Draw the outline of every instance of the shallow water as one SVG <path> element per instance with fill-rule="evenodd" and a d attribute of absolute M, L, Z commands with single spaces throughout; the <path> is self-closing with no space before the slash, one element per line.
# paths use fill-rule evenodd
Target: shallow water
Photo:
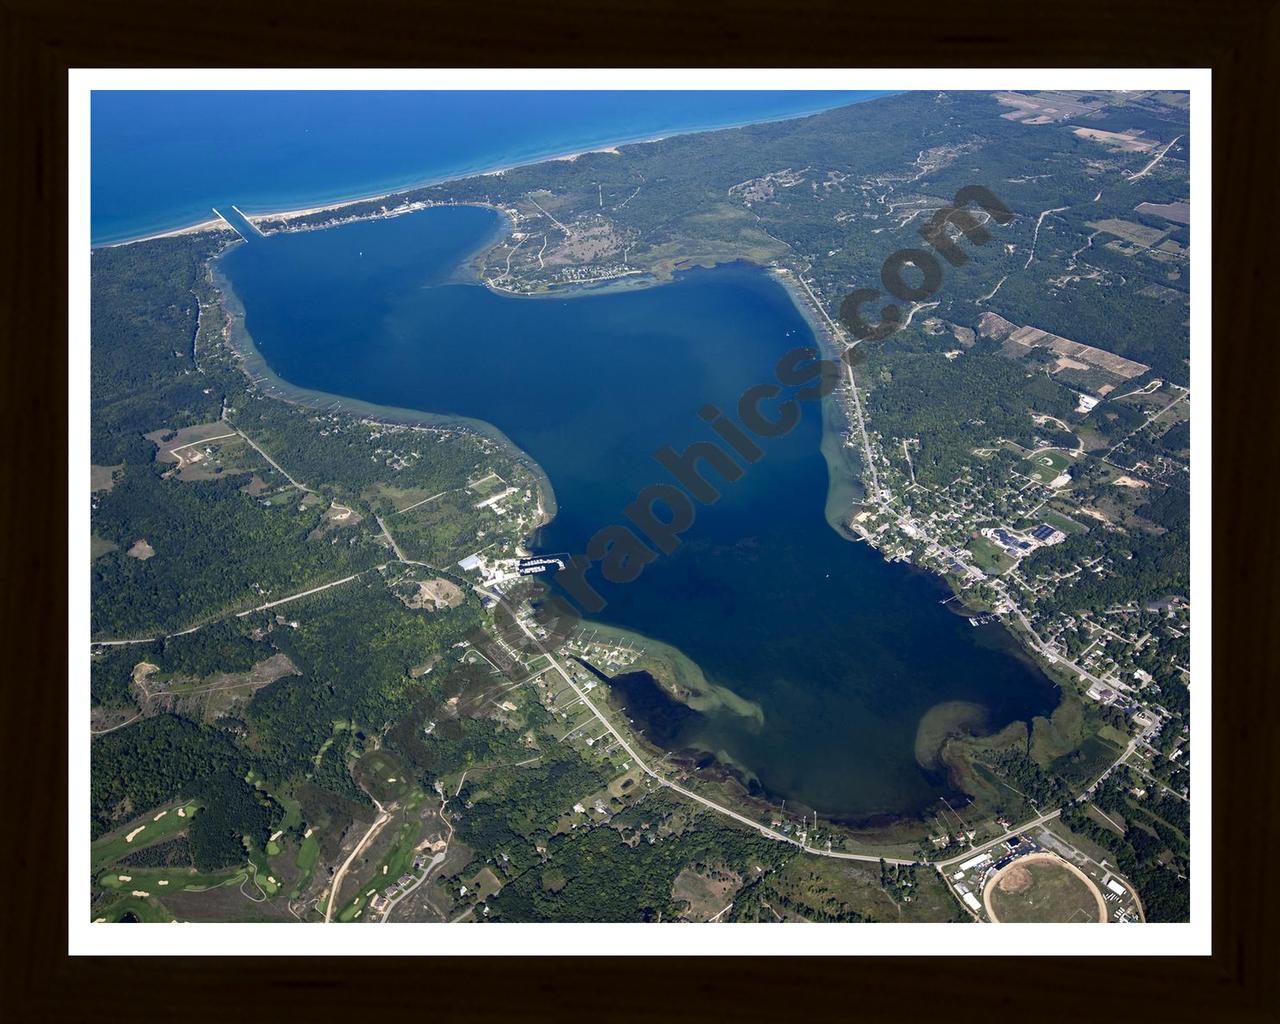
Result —
<path fill-rule="evenodd" d="M 716 438 L 697 412 L 709 403 L 730 411 L 748 386 L 771 382 L 781 354 L 814 338 L 785 291 L 761 269 L 739 266 L 693 271 L 657 288 L 568 298 L 514 299 L 456 279 L 456 269 L 499 224 L 491 210 L 449 207 L 397 218 L 252 241 L 226 256 L 223 265 L 246 309 L 246 324 L 265 360 L 292 384 L 382 404 L 464 415 L 492 422 L 540 463 L 554 486 L 560 511 L 539 539 L 541 550 L 581 552 L 598 528 L 626 521 L 622 511 L 646 485 L 672 482 L 652 453 Z M 800 423 L 784 438 L 758 441 L 765 454 L 734 483 L 706 474 L 723 497 L 698 511 L 678 550 L 647 565 L 638 580 L 621 586 L 590 577 L 608 605 L 592 617 L 664 641 L 690 656 L 712 681 L 759 705 L 763 722 L 728 712 L 676 713 L 637 679 L 619 687 L 633 717 L 667 745 L 721 752 L 768 792 L 847 820 L 918 813 L 948 793 L 945 780 L 916 763 L 917 727 L 930 708 L 952 701 L 981 706 L 989 729 L 1052 710 L 1057 691 L 999 626 L 973 627 L 939 603 L 950 593 L 938 578 L 882 559 L 873 549 L 838 536 L 823 516 L 828 483 L 819 403 L 805 402 Z"/>

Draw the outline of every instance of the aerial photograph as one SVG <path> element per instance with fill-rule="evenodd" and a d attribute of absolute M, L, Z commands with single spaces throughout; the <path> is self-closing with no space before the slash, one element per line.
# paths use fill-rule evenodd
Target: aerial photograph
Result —
<path fill-rule="evenodd" d="M 1192 92 L 1024 88 L 1014 75 L 1007 89 L 882 90 L 94 89 L 89 97 L 86 349 L 71 367 L 89 380 L 72 491 L 89 560 L 84 620 L 73 620 L 73 747 L 73 850 L 88 851 L 88 893 L 71 899 L 86 927 L 119 923 L 438 924 L 1024 923 L 1178 924 L 1191 922 Z"/>

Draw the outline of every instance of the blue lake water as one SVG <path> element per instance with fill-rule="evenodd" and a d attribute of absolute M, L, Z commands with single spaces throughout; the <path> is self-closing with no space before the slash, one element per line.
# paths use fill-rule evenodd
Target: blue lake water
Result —
<path fill-rule="evenodd" d="M 586 149 L 691 130 L 778 119 L 883 95 L 866 91 L 479 92 L 97 91 L 92 95 L 91 235 L 95 246 L 207 221 L 211 208 L 234 204 L 251 213 L 295 208 L 384 192 L 400 186 L 444 179 Z"/>
<path fill-rule="evenodd" d="M 780 354 L 814 339 L 783 287 L 758 268 L 735 266 L 693 271 L 657 288 L 568 298 L 514 299 L 456 279 L 455 270 L 500 226 L 495 213 L 479 208 L 438 208 L 399 218 L 252 241 L 224 257 L 224 267 L 246 309 L 246 325 L 271 368 L 292 384 L 385 405 L 464 415 L 494 423 L 541 464 L 553 484 L 560 511 L 540 537 L 541 550 L 581 552 L 597 529 L 618 522 L 641 487 L 671 480 L 652 456 L 656 449 L 715 438 L 697 412 L 709 402 L 731 411 L 745 388 L 772 381 Z M 611 585 L 592 575 L 608 606 L 594 618 L 675 645 L 701 666 L 709 680 L 760 706 L 763 722 L 730 712 L 676 714 L 638 680 L 627 681 L 628 706 L 653 737 L 671 746 L 722 752 L 768 792 L 850 821 L 919 813 L 949 792 L 945 779 L 918 766 L 913 744 L 922 715 L 943 702 L 981 704 L 989 728 L 1052 710 L 1057 692 L 998 626 L 973 627 L 938 603 L 949 593 L 937 578 L 883 560 L 874 550 L 839 537 L 823 516 L 828 484 L 819 404 L 808 402 L 801 423 L 785 437 L 760 443 L 766 454 L 736 482 L 715 481 L 724 498 L 699 512 L 676 554 L 654 561 L 633 584 Z"/>

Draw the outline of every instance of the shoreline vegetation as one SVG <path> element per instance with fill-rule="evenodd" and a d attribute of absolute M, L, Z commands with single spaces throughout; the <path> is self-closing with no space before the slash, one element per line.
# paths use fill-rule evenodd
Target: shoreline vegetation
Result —
<path fill-rule="evenodd" d="M 840 358 L 842 343 L 797 278 L 801 268 L 773 260 L 766 264 L 739 254 L 726 258 L 704 254 L 673 265 L 669 273 L 638 271 L 622 279 L 555 284 L 535 294 L 497 287 L 481 273 L 486 255 L 508 239 L 516 224 L 504 208 L 480 199 L 446 203 L 410 199 L 404 194 L 419 186 L 406 186 L 382 194 L 282 212 L 244 214 L 255 228 L 274 220 L 267 232 L 321 230 L 359 221 L 393 218 L 442 205 L 476 206 L 494 210 L 501 217 L 497 230 L 460 263 L 458 279 L 484 286 L 499 294 L 521 298 L 565 298 L 660 286 L 684 270 L 739 262 L 764 269 L 782 288 L 810 328 L 824 357 Z M 471 431 L 495 441 L 534 473 L 542 495 L 543 527 L 558 511 L 553 486 L 541 466 L 492 423 L 458 416 L 372 404 L 344 396 L 302 388 L 285 381 L 270 369 L 245 326 L 243 306 L 227 278 L 216 269 L 217 256 L 209 260 L 210 271 L 230 322 L 228 336 L 252 385 L 273 397 L 319 412 L 343 412 L 368 420 L 412 427 L 449 427 Z M 764 723 L 760 706 L 708 681 L 698 665 L 677 649 L 640 634 L 584 619 L 584 625 L 647 648 L 645 658 L 631 669 L 645 671 L 671 697 L 700 713 L 723 710 Z M 828 492 L 824 510 L 828 525 L 850 543 L 863 540 L 846 525 L 850 511 L 866 497 L 858 451 L 846 442 L 845 433 L 854 426 L 837 394 L 824 397 L 821 450 L 828 467 Z M 981 727 L 980 716 L 968 713 L 947 718 L 949 727 L 929 761 L 947 773 L 953 786 L 963 790 L 970 774 L 955 760 L 959 747 L 993 737 Z M 857 833 L 852 848 L 880 850 L 906 842 L 903 830 L 914 826 L 917 839 L 922 820 L 897 817 L 884 823 L 839 823 Z M 619 153 L 616 145 L 425 183 L 438 186 L 477 177 L 499 176 L 509 170 L 572 160 L 590 153 Z M 404 200 L 396 207 L 362 211 L 347 217 L 293 226 L 288 221 L 394 197 Z M 208 230 L 233 233 L 228 224 L 217 219 L 113 246 Z M 968 612 L 983 611 L 965 603 L 965 595 L 945 576 L 948 588 Z M 741 766 L 723 764 L 726 779 L 740 784 Z M 758 809 L 764 805 L 745 790 L 738 799 Z M 1020 651 L 1026 645 L 1023 637 L 1010 633 Z M 526 546 L 536 540 L 537 528 L 525 540 Z M 670 136 L 625 144 L 644 145 Z M 237 237 L 228 247 L 242 244 Z"/>
<path fill-rule="evenodd" d="M 676 647 L 633 630 L 591 620 L 584 620 L 584 626 L 590 625 L 593 636 L 643 647 L 644 653 L 633 663 L 627 666 L 630 672 L 645 672 L 673 699 L 698 712 L 706 713 L 722 709 L 763 726 L 765 721 L 764 712 L 760 706 L 729 689 L 710 682 L 699 665 Z"/>
<path fill-rule="evenodd" d="M 1087 794 L 1101 813 L 1112 806 L 1097 799 L 1097 791 L 1125 809 L 1135 805 L 1124 796 L 1124 772 L 1111 781 L 1112 795 L 1102 791 L 1109 772 L 1124 767 L 1137 742 L 1137 736 L 1121 754 L 1120 747 L 1128 736 L 1123 722 L 1108 718 L 1105 725 L 1083 690 L 1084 678 L 1046 654 L 1043 643 L 1028 621 L 1000 618 L 996 627 L 1009 641 L 1010 654 L 1034 666 L 1059 688 L 1059 702 L 1052 712 L 992 730 L 989 709 L 967 701 L 945 701 L 927 709 L 916 725 L 914 751 L 916 763 L 923 772 L 946 779 L 947 785 L 973 802 L 959 806 L 966 819 L 987 818 L 977 829 L 986 846 L 993 827 L 1010 828 L 1010 822 L 1039 824 L 1044 819 L 1041 809 L 1061 805 L 1064 795 Z M 739 263 L 764 270 L 778 283 L 809 326 L 822 357 L 844 356 L 845 335 L 826 310 L 834 289 L 861 274 L 846 264 L 824 267 L 806 264 L 798 243 L 784 243 L 764 230 L 764 235 L 786 247 L 782 253 L 760 246 L 759 237 L 741 233 L 736 242 L 725 242 L 737 225 L 719 234 L 708 232 L 708 246 L 680 249 L 690 239 L 665 237 L 638 257 L 643 269 L 611 278 L 569 280 L 572 275 L 550 273 L 567 265 L 548 258 L 548 275 L 541 275 L 541 254 L 528 243 L 518 257 L 531 272 L 523 278 L 509 274 L 516 247 L 511 236 L 531 220 L 550 232 L 546 223 L 526 214 L 517 186 L 533 187 L 528 195 L 550 207 L 550 211 L 533 202 L 549 222 L 563 229 L 556 216 L 574 224 L 571 216 L 547 199 L 529 174 L 481 197 L 436 201 L 432 193 L 416 196 L 406 192 L 412 185 L 373 199 L 398 197 L 401 205 L 376 209 L 366 197 L 277 214 L 254 213 L 247 218 L 254 227 L 266 226 L 267 233 L 318 230 L 364 220 L 386 219 L 443 205 L 484 206 L 499 213 L 499 227 L 476 251 L 461 259 L 451 279 L 484 286 L 494 292 L 514 297 L 574 297 L 653 287 L 696 267 Z M 484 436 L 532 471 L 538 483 L 541 515 L 521 541 L 521 549 L 539 538 L 539 528 L 552 520 L 558 510 L 551 482 L 538 463 L 489 421 L 375 404 L 290 384 L 270 370 L 247 329 L 243 304 L 218 267 L 219 258 L 242 242 L 237 233 L 221 220 L 207 220 L 194 225 L 123 242 L 105 244 L 100 248 L 114 248 L 138 242 L 208 233 L 217 237 L 200 239 L 201 260 L 215 289 L 216 308 L 225 318 L 225 337 L 252 390 L 321 415 L 360 417 L 361 422 L 427 429 L 451 428 Z M 977 589 L 965 591 L 947 569 L 915 561 L 915 554 L 892 548 L 872 536 L 863 537 L 851 527 L 850 516 L 877 501 L 876 465 L 865 467 L 859 433 L 861 413 L 856 416 L 845 396 L 837 392 L 823 398 L 820 446 L 828 473 L 825 515 L 830 527 L 852 543 L 863 539 L 887 560 L 901 562 L 910 571 L 942 578 L 953 599 L 942 602 L 950 612 L 967 618 L 994 611 L 996 606 L 977 597 Z M 684 790 L 686 796 L 705 803 L 704 796 L 723 804 L 718 810 L 749 824 L 759 822 L 766 835 L 782 821 L 812 818 L 816 836 L 819 816 L 798 801 L 784 800 L 779 810 L 776 796 L 756 786 L 751 771 L 720 751 L 687 744 L 677 750 L 658 745 L 632 727 L 630 739 L 640 753 L 657 764 L 665 761 L 682 773 L 681 781 L 696 779 L 696 791 Z M 822 813 L 828 856 L 851 856 L 856 859 L 898 858 L 937 863 L 938 870 L 961 861 L 954 844 L 964 845 L 965 837 L 942 809 L 932 816 L 923 810 L 896 815 L 887 813 L 853 820 Z M 709 681 L 699 666 L 677 648 L 634 632 L 584 618 L 580 624 L 601 637 L 641 646 L 645 654 L 604 681 L 639 671 L 665 695 L 697 713 L 731 712 L 764 728 L 764 711 L 759 705 Z M 581 155 L 600 154 L 577 173 L 596 174 L 596 164 L 614 164 L 608 155 L 622 156 L 616 145 L 559 157 L 544 157 L 512 168 L 543 168 L 548 175 L 556 163 L 572 163 Z M 602 687 L 603 704 L 609 718 L 627 720 L 625 692 L 620 684 Z M 1099 824 L 1085 814 L 1090 804 L 1067 803 L 1061 814 L 1062 826 L 1079 830 Z M 598 194 L 601 211 L 612 198 L 607 188 L 598 193 L 593 179 L 584 220 L 593 216 Z M 1134 847 L 1146 862 L 1149 854 L 1148 828 L 1133 828 Z M 506 169 L 449 179 L 441 184 L 491 177 L 500 180 Z M 1186 870 L 1173 861 L 1168 871 L 1161 862 L 1156 873 L 1162 878 L 1173 872 L 1184 879 Z M 875 440 L 894 427 L 889 414 L 870 433 Z M 352 216 L 304 222 L 319 213 L 349 210 Z M 823 852 L 799 833 L 801 849 L 817 856 Z M 698 219 L 729 220 L 720 206 L 716 215 L 698 212 Z M 506 258 L 510 288 L 502 287 L 501 263 Z M 485 261 L 496 250 L 497 271 Z M 196 288 L 201 312 L 210 307 Z M 196 344 L 200 343 L 201 325 L 196 315 Z M 945 810 L 959 820 L 954 808 L 944 800 Z M 969 847 L 975 851 L 973 831 L 968 832 Z M 801 120 L 806 115 L 791 115 L 781 120 Z M 1136 854 L 1125 845 L 1120 856 Z M 770 174 L 754 182 L 765 182 L 779 175 Z M 522 282 L 535 291 L 517 291 Z M 1160 829 L 1167 822 L 1152 815 Z M 610 211 L 622 210 L 629 197 Z M 773 227 L 780 236 L 792 238 L 783 230 Z M 1145 876 L 1138 883 L 1147 895 Z M 642 204 L 633 204 L 628 211 L 629 216 Z M 193 343 L 190 357 L 195 361 L 196 347 Z M 625 197 L 630 181 L 620 193 Z M 824 244 L 812 251 L 826 251 Z"/>
<path fill-rule="evenodd" d="M 544 513 L 539 528 L 551 522 L 557 510 L 553 486 L 542 467 L 493 424 L 468 418 L 373 404 L 335 394 L 302 388 L 283 380 L 269 368 L 244 325 L 244 308 L 227 278 L 215 269 L 216 257 L 209 262 L 219 294 L 231 301 L 229 341 L 242 358 L 243 367 L 252 385 L 275 397 L 309 409 L 357 414 L 370 421 L 422 427 L 452 427 L 471 430 L 495 441 L 530 468 L 539 482 Z M 646 656 L 629 670 L 646 672 L 668 696 L 701 714 L 725 711 L 765 724 L 762 708 L 726 688 L 709 682 L 699 666 L 678 649 L 644 635 L 584 618 L 583 624 L 626 643 L 646 647 Z M 280 230 L 297 231 L 323 230 L 359 221 L 387 219 L 445 205 L 464 205 L 491 209 L 500 216 L 499 227 L 462 261 L 454 279 L 483 286 L 498 294 L 515 298 L 569 298 L 659 286 L 672 280 L 644 272 L 617 282 L 560 285 L 533 295 L 496 287 L 480 273 L 486 255 L 509 237 L 515 223 L 502 207 L 484 201 L 455 203 L 412 202 L 390 210 Z M 824 513 L 828 525 L 848 543 L 863 541 L 846 524 L 850 510 L 865 498 L 859 455 L 843 436 L 853 426 L 836 393 L 821 399 L 823 423 L 820 448 L 828 469 L 828 490 Z M 840 343 L 797 280 L 795 270 L 738 257 L 727 261 L 705 260 L 675 270 L 672 276 L 698 266 L 709 268 L 726 263 L 744 263 L 762 268 L 782 288 L 809 328 L 824 358 L 840 358 Z M 920 823 L 916 818 L 896 817 L 889 823 L 840 822 L 858 833 L 857 849 L 901 849 L 903 830 Z M 959 790 L 964 776 L 944 754 L 969 741 L 991 738 L 988 730 L 967 730 L 981 718 L 967 714 L 946 733 L 934 762 Z M 715 757 L 723 784 L 738 789 L 737 800 L 751 806 L 766 806 L 744 786 L 753 773 L 717 751 L 705 751 Z M 297 217 L 353 205 L 356 201 L 291 213 Z M 523 540 L 526 551 L 537 540 L 537 529 Z M 948 588 L 962 605 L 965 596 L 947 580 Z M 253 215 L 251 224 L 268 215 Z"/>
<path fill-rule="evenodd" d="M 252 387 L 278 400 L 317 412 L 343 413 L 356 416 L 363 421 L 415 428 L 447 428 L 465 431 L 485 437 L 501 446 L 510 456 L 532 472 L 538 484 L 540 505 L 543 515 L 540 527 L 551 521 L 558 509 L 555 493 L 549 477 L 538 463 L 496 426 L 486 421 L 455 415 L 371 403 L 345 396 L 301 387 L 284 380 L 274 372 L 261 354 L 245 324 L 245 308 L 230 282 L 216 265 L 219 256 L 209 260 L 211 282 L 220 297 L 220 304 L 228 322 L 227 341 L 238 356 L 241 368 Z"/>
<path fill-rule="evenodd" d="M 210 271 L 231 323 L 228 338 L 251 384 L 274 397 L 308 409 L 356 414 L 370 421 L 412 426 L 462 428 L 489 437 L 530 468 L 542 488 L 544 516 L 538 528 L 551 522 L 557 510 L 553 486 L 542 467 L 493 424 L 480 420 L 413 409 L 384 406 L 293 385 L 273 373 L 244 325 L 244 308 L 228 279 L 215 268 L 217 257 L 210 260 Z M 702 715 L 726 712 L 754 722 L 754 729 L 766 726 L 763 709 L 757 704 L 707 679 L 701 667 L 678 648 L 632 630 L 585 618 L 583 622 L 597 637 L 644 648 L 645 654 L 627 670 L 646 673 L 669 698 Z M 845 524 L 850 510 L 865 497 L 856 449 L 846 443 L 844 433 L 851 425 L 837 395 L 823 397 L 821 450 L 828 469 L 828 493 L 824 512 L 829 526 L 851 544 L 863 540 Z M 493 287 L 478 271 L 485 255 L 505 239 L 513 226 L 509 215 L 491 203 L 461 203 L 492 209 L 500 215 L 500 227 L 460 263 L 454 279 L 484 286 L 497 293 L 516 298 L 570 297 L 667 284 L 649 275 L 620 284 L 568 285 L 541 295 L 518 294 Z M 848 851 L 906 855 L 924 820 L 911 815 L 863 820 L 840 819 L 817 813 L 849 834 Z M 704 781 L 725 798 L 763 814 L 776 806 L 778 797 L 752 791 L 753 772 L 720 750 L 698 750 L 715 760 L 702 765 Z M 948 729 L 938 738 L 929 770 L 947 774 L 956 789 L 967 773 L 955 770 L 950 758 L 968 741 L 990 738 L 990 730 L 969 728 L 986 722 L 984 716 L 972 712 L 955 719 L 945 714 Z M 838 358 L 838 342 L 792 274 L 775 267 L 761 267 L 781 286 L 810 329 L 824 356 Z M 645 737 L 643 744 L 656 756 L 677 756 L 677 752 L 661 750 Z M 523 540 L 526 551 L 537 540 L 537 528 Z M 413 206 L 382 217 L 418 211 L 428 206 Z M 319 230 L 340 225 L 329 223 L 299 230 Z M 376 215 L 354 219 L 384 219 Z"/>

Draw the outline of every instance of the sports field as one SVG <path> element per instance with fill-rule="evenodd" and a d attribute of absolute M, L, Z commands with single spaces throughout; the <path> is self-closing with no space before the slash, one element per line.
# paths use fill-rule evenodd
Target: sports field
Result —
<path fill-rule="evenodd" d="M 1098 923 L 1106 920 L 1105 904 L 1099 891 L 1092 881 L 1078 869 L 1055 855 L 1044 853 L 1036 853 L 1019 859 L 1008 865 L 993 877 L 984 894 L 984 900 L 988 914 L 997 923 Z"/>
<path fill-rule="evenodd" d="M 1067 453 L 1058 449 L 1043 449 L 1027 457 L 1023 463 L 1023 470 L 1026 474 L 1043 483 L 1049 483 L 1068 470 L 1071 460 Z"/>

